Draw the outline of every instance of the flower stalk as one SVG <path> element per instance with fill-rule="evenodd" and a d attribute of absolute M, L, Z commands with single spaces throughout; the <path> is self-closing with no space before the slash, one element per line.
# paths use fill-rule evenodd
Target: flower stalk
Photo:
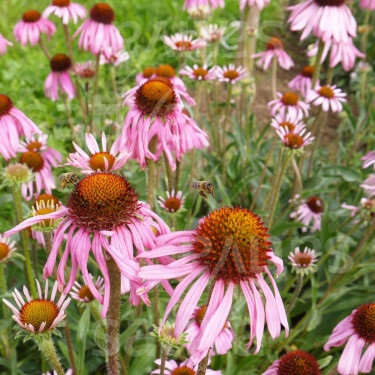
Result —
<path fill-rule="evenodd" d="M 114 96 L 115 103 L 116 113 L 117 124 L 119 124 L 121 120 L 120 103 L 118 96 L 118 92 L 116 80 L 116 73 L 114 64 L 111 64 L 111 79 Z"/>
<path fill-rule="evenodd" d="M 289 314 L 294 306 L 302 290 L 303 284 L 303 275 L 301 274 L 297 274 L 297 282 L 294 294 L 290 302 L 288 307 L 286 309 L 286 314 Z"/>
<path fill-rule="evenodd" d="M 320 75 L 321 64 L 321 60 L 323 53 L 325 44 L 320 38 L 319 40 L 319 44 L 315 62 L 314 66 L 314 70 L 312 84 L 312 89 L 314 89 L 318 80 Z"/>
<path fill-rule="evenodd" d="M 232 84 L 229 84 L 227 98 L 225 109 L 225 114 L 222 132 L 222 181 L 223 187 L 225 187 L 226 179 L 226 152 L 225 139 L 227 124 L 229 116 L 230 100 L 231 102 L 232 94 L 232 88 L 233 90 Z"/>
<path fill-rule="evenodd" d="M 278 64 L 276 55 L 273 56 L 272 65 L 272 91 L 273 99 L 276 100 L 277 98 L 277 70 Z"/>
<path fill-rule="evenodd" d="M 93 90 L 91 104 L 91 110 L 89 126 L 89 133 L 93 133 L 93 127 L 94 113 L 95 101 L 98 91 L 99 77 L 100 59 L 100 55 L 99 53 L 96 57 L 95 66 L 95 76 Z"/>
<path fill-rule="evenodd" d="M 5 295 L 7 292 L 6 281 L 4 269 L 4 263 L 0 263 L 0 291 L 2 295 Z M 8 319 L 9 315 L 9 312 L 5 304 L 2 304 L 3 310 L 3 317 L 4 319 Z"/>
<path fill-rule="evenodd" d="M 35 341 L 37 342 L 39 349 L 44 355 L 50 364 L 52 368 L 56 371 L 58 375 L 65 375 L 65 373 L 61 365 L 59 358 L 57 354 L 52 340 L 51 337 L 45 338 L 47 337 L 38 337 Z"/>

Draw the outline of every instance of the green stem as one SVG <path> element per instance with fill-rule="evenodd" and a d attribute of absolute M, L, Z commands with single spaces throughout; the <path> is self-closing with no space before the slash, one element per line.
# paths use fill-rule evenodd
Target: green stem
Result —
<path fill-rule="evenodd" d="M 314 89 L 319 78 L 320 74 L 321 64 L 321 60 L 324 49 L 325 44 L 324 43 L 321 39 L 319 39 L 319 43 L 318 50 L 316 57 L 314 68 L 314 72 L 313 76 L 312 87 Z"/>
<path fill-rule="evenodd" d="M 46 56 L 49 61 L 51 60 L 51 56 L 48 50 L 44 44 L 42 40 L 42 38 L 39 39 L 39 44 L 42 50 Z"/>
<path fill-rule="evenodd" d="M 176 161 L 176 169 L 175 176 L 174 187 L 176 194 L 177 194 L 179 187 L 179 182 L 182 168 L 181 167 L 181 162 L 177 160 Z"/>
<path fill-rule="evenodd" d="M 148 178 L 147 197 L 147 202 L 150 206 L 152 211 L 154 208 L 154 201 L 155 189 L 156 165 L 155 161 L 151 159 L 147 159 L 147 174 Z M 157 138 L 155 135 L 151 140 L 149 144 L 149 149 L 152 154 L 156 153 L 157 142 Z"/>
<path fill-rule="evenodd" d="M 99 78 L 100 59 L 100 55 L 99 53 L 96 57 L 95 66 L 95 76 L 91 104 L 91 110 L 89 128 L 89 133 L 93 133 L 93 125 L 94 111 L 95 101 L 98 90 Z"/>
<path fill-rule="evenodd" d="M 66 94 L 62 93 L 62 98 L 64 105 L 68 121 L 68 123 L 70 127 L 73 139 L 77 144 L 78 142 L 78 141 L 76 133 L 74 126 L 73 120 L 71 114 L 68 103 L 67 104 Z"/>
<path fill-rule="evenodd" d="M 65 375 L 65 373 L 62 367 L 58 356 L 55 349 L 52 339 L 50 337 L 48 338 L 43 338 L 36 340 L 37 343 L 40 351 L 41 351 L 49 362 L 52 368 L 56 371 L 58 375 Z"/>
<path fill-rule="evenodd" d="M 293 297 L 289 304 L 289 305 L 286 310 L 287 315 L 289 314 L 298 298 L 302 290 L 303 284 L 303 275 L 299 274 L 297 276 L 297 283 Z"/>
<path fill-rule="evenodd" d="M 154 321 L 156 326 L 159 327 L 160 323 L 159 305 L 159 301 L 158 294 L 159 296 L 158 289 L 158 285 L 156 285 L 153 289 L 153 295 L 154 299 L 153 303 L 154 313 Z M 156 358 L 160 358 L 161 349 L 161 345 L 159 341 L 157 339 L 156 344 Z"/>
<path fill-rule="evenodd" d="M 272 91 L 273 99 L 277 99 L 277 71 L 278 63 L 276 55 L 273 56 L 272 67 Z"/>
<path fill-rule="evenodd" d="M 170 348 L 168 347 L 164 347 L 162 353 L 161 363 L 160 368 L 160 375 L 164 375 L 165 369 L 166 360 L 167 360 L 169 354 Z"/>
<path fill-rule="evenodd" d="M 169 162 L 164 152 L 164 160 L 166 173 L 167 177 L 168 190 L 171 194 L 173 187 L 173 183 L 172 170 L 170 166 Z"/>
<path fill-rule="evenodd" d="M 292 157 L 292 165 L 295 172 L 296 179 L 298 183 L 299 191 L 299 195 L 302 196 L 303 191 L 303 187 L 301 175 L 294 155 Z"/>
<path fill-rule="evenodd" d="M 66 340 L 67 342 L 68 350 L 70 361 L 71 366 L 73 373 L 73 375 L 77 375 L 77 373 L 75 361 L 73 348 L 71 336 L 67 318 L 65 318 L 65 322 L 66 324 L 64 328 Z"/>
<path fill-rule="evenodd" d="M 31 264 L 30 254 L 28 244 L 28 239 L 26 230 L 22 230 L 20 233 L 22 241 L 23 248 L 25 260 L 25 268 L 28 286 L 30 291 L 31 291 L 32 299 L 36 299 L 38 298 L 35 285 L 33 272 Z M 23 221 L 22 204 L 22 197 L 20 188 L 17 186 L 13 186 L 13 195 L 16 214 L 17 220 L 19 224 Z"/>
<path fill-rule="evenodd" d="M 6 279 L 4 269 L 4 263 L 0 263 L 0 291 L 2 295 L 5 295 L 7 291 L 6 283 Z M 2 304 L 3 310 L 3 315 L 4 319 L 8 319 L 9 315 L 9 313 L 8 309 L 5 304 Z"/>
<path fill-rule="evenodd" d="M 332 85 L 331 84 L 333 80 L 334 67 L 333 69 L 333 67 L 329 67 L 327 74 L 326 84 L 328 85 Z"/>
<path fill-rule="evenodd" d="M 33 263 L 34 268 L 34 272 L 36 276 L 36 280 L 37 278 L 39 281 L 38 263 L 38 257 L 36 245 L 35 241 L 32 241 L 31 248 Z"/>
<path fill-rule="evenodd" d="M 225 189 L 226 177 L 226 153 L 225 138 L 227 125 L 229 114 L 230 103 L 232 96 L 232 88 L 233 88 L 231 83 L 229 83 L 227 98 L 225 110 L 225 114 L 222 132 L 222 184 Z"/>
<path fill-rule="evenodd" d="M 365 54 L 367 50 L 367 46 L 369 30 L 368 28 L 370 21 L 371 14 L 371 10 L 367 10 L 365 16 L 364 23 L 365 29 L 362 36 L 361 41 L 361 49 L 364 54 Z"/>
<path fill-rule="evenodd" d="M 116 74 L 115 67 L 112 63 L 111 65 L 111 77 L 112 85 L 114 96 L 116 111 L 117 124 L 119 125 L 121 120 L 120 106 L 120 102 L 119 102 L 117 86 L 116 79 Z"/>

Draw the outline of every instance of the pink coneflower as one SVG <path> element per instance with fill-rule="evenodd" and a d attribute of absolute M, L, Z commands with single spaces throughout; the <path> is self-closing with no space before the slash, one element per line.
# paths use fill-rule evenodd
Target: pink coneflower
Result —
<path fill-rule="evenodd" d="M 267 70 L 271 64 L 274 58 L 276 58 L 281 68 L 288 70 L 294 66 L 294 62 L 290 57 L 284 50 L 282 41 L 278 38 L 274 37 L 267 42 L 266 47 L 266 51 L 260 53 L 254 54 L 250 57 L 255 58 L 261 57 L 260 58 L 257 63 L 260 68 L 262 65 L 264 70 Z"/>
<path fill-rule="evenodd" d="M 296 130 L 295 129 L 299 130 L 304 124 L 302 121 L 288 114 L 285 115 L 277 114 L 272 118 L 271 122 L 271 126 L 275 129 L 278 130 L 280 127 L 285 128 L 289 132 L 287 133 L 292 133 Z"/>
<path fill-rule="evenodd" d="M 130 155 L 127 151 L 123 151 L 118 154 L 117 148 L 113 144 L 109 152 L 107 152 L 107 142 L 105 133 L 103 131 L 102 136 L 102 152 L 95 138 L 92 134 L 85 134 L 86 145 L 90 152 L 90 156 L 76 144 L 73 141 L 73 145 L 77 152 L 68 154 L 67 163 L 63 166 L 67 166 L 69 165 L 75 168 L 80 169 L 82 174 L 90 174 L 98 171 L 107 172 L 113 172 L 122 168 L 129 159 Z"/>
<path fill-rule="evenodd" d="M 216 24 L 211 24 L 207 26 L 203 26 L 200 31 L 201 33 L 202 38 L 208 42 L 217 42 L 222 39 L 225 33 L 226 29 L 226 27 L 220 27 Z"/>
<path fill-rule="evenodd" d="M 364 198 L 366 197 L 360 199 L 360 206 L 348 205 L 344 202 L 341 206 L 342 208 L 347 209 L 351 211 L 351 217 L 354 217 L 358 213 L 362 213 L 364 217 L 366 220 L 370 217 L 371 218 L 374 216 L 375 212 L 375 201 L 374 199 Z"/>
<path fill-rule="evenodd" d="M 293 129 L 289 130 L 288 125 L 284 126 L 280 126 L 276 131 L 277 134 L 283 142 L 288 148 L 295 149 L 299 149 L 304 147 L 312 143 L 315 138 L 311 135 L 311 131 L 306 133 L 306 127 L 304 124 L 300 124 Z"/>
<path fill-rule="evenodd" d="M 375 151 L 370 151 L 368 154 L 361 158 L 364 162 L 362 166 L 363 169 L 365 169 L 372 165 L 375 167 Z"/>
<path fill-rule="evenodd" d="M 38 11 L 34 10 L 29 10 L 23 14 L 23 19 L 16 24 L 14 28 L 14 35 L 17 41 L 21 43 L 22 45 L 27 46 L 28 42 L 33 46 L 39 42 L 40 38 L 40 34 L 47 34 L 48 39 L 54 34 L 56 30 L 56 26 L 50 21 L 42 17 Z"/>
<path fill-rule="evenodd" d="M 224 6 L 224 0 L 185 0 L 183 7 L 184 10 L 189 10 L 198 8 L 203 7 L 210 9 L 211 6 L 214 10 L 215 9 L 219 6 L 223 8 Z"/>
<path fill-rule="evenodd" d="M 160 206 L 161 207 L 165 210 L 172 213 L 179 211 L 183 205 L 185 201 L 185 198 L 182 198 L 182 191 L 178 191 L 176 195 L 173 189 L 171 193 L 170 194 L 168 190 L 166 193 L 167 197 L 167 199 L 163 198 L 164 197 L 159 196 L 158 202 Z"/>
<path fill-rule="evenodd" d="M 355 37 L 357 32 L 357 24 L 355 19 L 352 14 L 351 10 L 345 5 L 345 0 L 307 0 L 299 4 L 286 8 L 292 12 L 288 20 L 291 25 L 291 31 L 303 30 L 301 40 L 305 39 L 311 32 L 325 43 L 331 40 L 337 43 L 346 42 L 349 37 Z"/>
<path fill-rule="evenodd" d="M 9 238 L 7 238 L 3 237 L 0 233 L 0 263 L 2 263 L 9 259 L 11 256 L 13 252 L 17 250 L 16 243 L 16 241 L 12 241 L 12 243 Z"/>
<path fill-rule="evenodd" d="M 65 311 L 70 302 L 70 298 L 66 299 L 66 295 L 62 293 L 56 305 L 54 301 L 57 293 L 58 283 L 55 281 L 50 298 L 48 298 L 48 279 L 45 284 L 45 291 L 43 296 L 40 284 L 38 280 L 36 280 L 39 298 L 34 300 L 31 299 L 28 289 L 24 285 L 23 290 L 27 303 L 18 290 L 14 288 L 13 297 L 18 307 L 19 308 L 14 307 L 8 300 L 3 299 L 3 301 L 12 311 L 14 315 L 12 317 L 22 328 L 33 333 L 45 333 L 54 329 L 61 321 L 65 319 Z"/>
<path fill-rule="evenodd" d="M 361 0 L 360 3 L 360 7 L 363 9 L 371 10 L 375 10 L 375 0 Z"/>
<path fill-rule="evenodd" d="M 95 298 L 91 292 L 89 287 L 86 285 L 82 286 L 78 281 L 75 281 L 75 282 L 70 293 L 71 297 L 76 300 L 81 302 L 88 303 L 89 303 L 95 300 Z M 103 278 L 99 276 L 94 284 L 99 293 L 102 294 L 104 290 L 104 280 Z"/>
<path fill-rule="evenodd" d="M 190 51 L 206 47 L 206 42 L 203 38 L 198 38 L 193 40 L 193 35 L 186 35 L 178 33 L 170 37 L 165 35 L 164 38 L 164 43 L 171 48 L 177 51 L 183 52 L 184 51 Z"/>
<path fill-rule="evenodd" d="M 62 19 L 63 24 L 68 24 L 71 18 L 75 24 L 78 22 L 78 18 L 83 19 L 87 17 L 87 11 L 85 7 L 80 4 L 71 2 L 70 0 L 53 0 L 51 5 L 48 5 L 46 9 L 42 13 L 43 18 L 48 18 L 52 14 Z"/>
<path fill-rule="evenodd" d="M 288 87 L 295 91 L 300 91 L 303 97 L 306 97 L 307 93 L 312 89 L 312 80 L 314 71 L 314 67 L 312 66 L 305 66 L 298 75 L 294 78 L 288 83 Z M 317 81 L 317 85 L 319 85 L 319 81 Z"/>
<path fill-rule="evenodd" d="M 192 347 L 192 343 L 197 336 L 198 336 L 200 332 L 200 328 L 204 318 L 207 309 L 207 305 L 204 306 L 195 309 L 192 321 L 185 331 L 186 337 L 184 339 L 190 343 L 185 345 L 190 354 L 194 354 L 196 350 Z M 216 353 L 220 355 L 224 355 L 232 348 L 232 344 L 234 340 L 235 336 L 234 332 L 231 325 L 229 321 L 226 321 L 220 333 L 215 340 L 214 347 L 210 354 L 213 355 Z M 206 351 L 199 356 L 204 356 L 208 353 Z"/>
<path fill-rule="evenodd" d="M 303 224 L 305 227 L 302 228 L 302 232 L 307 232 L 307 226 L 309 226 L 311 221 L 314 221 L 312 226 L 311 231 L 314 232 L 321 229 L 321 221 L 323 214 L 323 210 L 324 206 L 323 201 L 320 197 L 313 196 L 306 199 L 302 199 L 296 211 L 290 214 L 290 217 L 295 219 Z"/>
<path fill-rule="evenodd" d="M 371 174 L 360 186 L 361 187 L 365 190 L 365 192 L 371 196 L 375 195 L 375 174 Z"/>
<path fill-rule="evenodd" d="M 92 54 L 97 55 L 102 53 L 109 59 L 111 55 L 116 53 L 123 49 L 123 39 L 118 29 L 112 24 L 114 20 L 115 16 L 114 12 L 110 6 L 104 3 L 98 3 L 92 7 L 90 14 L 90 18 L 84 21 L 84 22 L 79 28 L 74 35 L 75 38 L 79 34 L 81 34 L 79 40 L 79 48 L 83 48 L 86 52 L 90 50 Z"/>
<path fill-rule="evenodd" d="M 216 70 L 217 77 L 220 82 L 227 82 L 233 84 L 234 84 L 240 80 L 248 76 L 248 74 L 245 68 L 241 66 L 237 67 L 236 68 L 234 64 L 229 64 L 229 67 L 225 66 L 222 68 L 218 66 Z"/>
<path fill-rule="evenodd" d="M 289 255 L 288 258 L 291 262 L 294 271 L 299 274 L 306 275 L 310 273 L 315 272 L 316 268 L 317 256 L 314 250 L 306 247 L 302 253 L 299 248 L 300 247 L 296 247 L 294 254 L 292 251 Z"/>
<path fill-rule="evenodd" d="M 1 133 L 0 144 L 0 154 L 7 160 L 15 156 L 16 158 L 19 147 L 19 138 L 22 136 L 31 137 L 34 133 L 41 134 L 41 131 L 24 113 L 14 106 L 10 98 L 6 95 L 0 94 L 0 129 Z"/>
<path fill-rule="evenodd" d="M 312 90 L 307 94 L 306 101 L 316 106 L 320 106 L 324 112 L 327 112 L 331 109 L 332 112 L 341 112 L 343 108 L 342 102 L 346 102 L 346 94 L 342 92 L 343 91 L 335 86 L 337 85 L 327 85 L 325 86 L 316 86 L 314 90 Z"/>
<path fill-rule="evenodd" d="M 13 46 L 13 43 L 4 38 L 0 33 L 0 55 L 4 55 L 6 53 L 7 47 L 8 46 Z"/>
<path fill-rule="evenodd" d="M 299 99 L 297 94 L 290 92 L 283 94 L 277 92 L 278 99 L 270 101 L 268 104 L 268 108 L 274 117 L 278 112 L 282 115 L 288 114 L 298 119 L 301 119 L 308 116 L 308 112 L 310 108 L 309 104 L 306 103 L 300 100 Z"/>
<path fill-rule="evenodd" d="M 196 375 L 198 368 L 189 358 L 183 362 L 179 364 L 173 360 L 166 361 L 164 375 Z M 222 371 L 215 371 L 207 368 L 206 375 L 222 375 Z M 160 374 L 160 368 L 151 372 L 151 374 Z M 155 363 L 160 366 L 161 364 L 161 359 L 156 359 Z"/>
<path fill-rule="evenodd" d="M 139 85 L 145 80 L 147 80 L 154 76 L 156 73 L 156 68 L 152 67 L 147 67 L 140 73 L 136 75 L 136 81 L 137 85 Z"/>
<path fill-rule="evenodd" d="M 132 152 L 132 158 L 138 160 L 142 168 L 146 168 L 146 159 L 159 160 L 160 156 L 164 152 L 172 169 L 175 170 L 176 166 L 172 152 L 175 152 L 177 160 L 181 160 L 181 158 L 189 149 L 206 147 L 208 136 L 198 127 L 194 121 L 182 112 L 183 108 L 180 96 L 176 89 L 168 79 L 161 77 L 157 77 L 149 80 L 139 86 L 128 91 L 125 95 L 125 99 L 124 104 L 130 105 L 130 110 L 126 116 L 123 129 L 120 136 L 116 141 L 117 149 L 125 149 Z M 149 143 L 154 136 L 157 140 L 156 153 L 152 153 L 149 149 Z"/>
<path fill-rule="evenodd" d="M 316 359 L 310 354 L 304 351 L 300 350 L 295 350 L 297 351 L 292 351 L 285 354 L 278 360 L 274 361 L 274 362 L 263 375 L 321 375 L 321 371 L 318 363 Z"/>
<path fill-rule="evenodd" d="M 270 3 L 270 0 L 240 0 L 240 9 L 243 10 L 247 4 L 250 8 L 251 7 L 255 5 L 261 10 L 267 5 Z"/>
<path fill-rule="evenodd" d="M 197 306 L 205 290 L 210 289 L 212 293 L 198 334 L 191 344 L 196 353 L 192 358 L 195 364 L 200 361 L 203 353 L 213 347 L 227 320 L 232 306 L 235 285 L 239 288 L 245 297 L 250 315 L 250 338 L 247 348 L 251 346 L 253 339 L 257 337 L 256 353 L 260 350 L 266 320 L 272 338 L 279 337 L 282 323 L 288 334 L 288 324 L 283 304 L 275 282 L 268 268 L 269 263 L 276 264 L 278 276 L 283 271 L 283 261 L 275 256 L 270 247 L 269 236 L 259 217 L 247 209 L 227 207 L 216 210 L 200 220 L 196 230 L 176 232 L 156 238 L 156 248 L 138 256 L 142 258 L 157 258 L 162 254 L 166 256 L 178 254 L 179 259 L 166 266 L 161 265 L 147 266 L 141 268 L 139 276 L 147 281 L 139 293 L 147 292 L 161 280 L 176 278 L 180 280 L 172 295 L 164 315 L 162 327 L 172 309 L 181 299 L 182 294 L 190 287 L 177 312 L 175 331 L 175 338 L 183 333 Z M 273 293 L 261 274 L 266 273 L 273 287 Z M 265 309 L 260 292 L 264 294 L 266 301 Z"/>
<path fill-rule="evenodd" d="M 115 54 L 112 54 L 111 48 L 105 56 L 104 54 L 100 56 L 100 63 L 101 65 L 110 64 L 117 66 L 126 61 L 129 60 L 130 56 L 128 52 L 121 50 L 123 51 L 119 51 Z"/>
<path fill-rule="evenodd" d="M 59 100 L 59 89 L 62 93 L 67 95 L 68 100 L 72 100 L 75 96 L 75 91 L 73 83 L 70 76 L 68 72 L 71 68 L 71 60 L 67 55 L 63 54 L 57 54 L 51 59 L 50 64 L 52 72 L 47 76 L 44 87 L 46 96 L 53 101 Z"/>
<path fill-rule="evenodd" d="M 95 77 L 95 68 L 94 70 L 92 61 L 86 61 L 88 62 L 80 63 L 75 63 L 74 66 L 74 73 L 78 76 L 84 79 L 93 79 L 91 78 Z"/>
<path fill-rule="evenodd" d="M 328 341 L 324 346 L 324 350 L 329 351 L 331 347 L 338 347 L 344 345 L 347 340 L 347 343 L 338 364 L 338 372 L 343 375 L 355 375 L 359 373 L 372 373 L 372 368 L 375 356 L 375 303 L 369 303 L 361 306 L 356 309 L 347 317 L 340 322 L 334 329 Z M 364 348 L 366 352 L 362 353 Z"/>
<path fill-rule="evenodd" d="M 179 74 L 188 76 L 190 79 L 199 80 L 211 80 L 216 79 L 216 67 L 211 67 L 213 68 L 209 69 L 206 63 L 203 67 L 201 67 L 196 64 L 192 68 L 188 66 L 187 66 L 179 71 Z"/>
<path fill-rule="evenodd" d="M 51 252 L 44 268 L 43 278 L 51 276 L 56 263 L 56 259 L 65 234 L 67 231 L 67 240 L 63 255 L 58 264 L 58 279 L 60 288 L 65 285 L 65 270 L 70 253 L 72 265 L 68 282 L 64 289 L 67 294 L 73 286 L 77 276 L 78 268 L 80 268 L 85 282 L 94 296 L 103 306 L 101 314 L 104 319 L 108 310 L 110 291 L 109 275 L 103 250 L 115 261 L 121 272 L 125 276 L 131 281 L 131 297 L 134 304 L 139 303 L 139 297 L 135 297 L 135 290 L 141 285 L 142 281 L 138 276 L 139 264 L 134 258 L 133 247 L 137 249 L 138 254 L 154 247 L 155 236 L 154 229 L 159 234 L 169 233 L 169 229 L 163 221 L 149 209 L 148 205 L 138 200 L 138 195 L 125 178 L 111 173 L 95 173 L 81 179 L 75 186 L 70 196 L 67 206 L 54 213 L 36 216 L 28 219 L 3 235 L 8 236 L 44 220 L 62 219 L 56 230 Z M 96 260 L 104 278 L 104 297 L 99 293 L 87 269 L 88 258 L 91 251 Z M 149 303 L 147 296 L 141 296 L 145 303 Z"/>

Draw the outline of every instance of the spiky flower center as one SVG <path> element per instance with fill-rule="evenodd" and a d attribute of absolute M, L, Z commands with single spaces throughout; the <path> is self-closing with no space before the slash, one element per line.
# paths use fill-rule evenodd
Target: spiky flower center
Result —
<path fill-rule="evenodd" d="M 35 10 L 28 10 L 30 11 L 26 11 L 23 15 L 23 21 L 29 23 L 37 22 L 41 17 L 41 13 Z"/>
<path fill-rule="evenodd" d="M 1 94 L 0 95 L 0 116 L 2 116 L 8 114 L 13 107 L 13 104 L 11 100 L 8 96 Z"/>
<path fill-rule="evenodd" d="M 313 0 L 320 6 L 324 6 L 337 7 L 343 5 L 345 2 L 345 0 Z"/>
<path fill-rule="evenodd" d="M 314 73 L 314 67 L 312 66 L 305 66 L 301 71 L 301 75 L 308 78 L 312 78 Z"/>
<path fill-rule="evenodd" d="M 176 368 L 174 371 L 172 371 L 171 375 L 194 375 L 197 373 L 194 370 L 189 367 L 185 366 L 183 367 Z"/>
<path fill-rule="evenodd" d="M 315 197 L 311 197 L 306 201 L 307 205 L 310 209 L 312 211 L 317 214 L 321 213 L 323 211 L 324 205 L 323 201 L 321 198 L 314 196 Z"/>
<path fill-rule="evenodd" d="M 119 226 L 126 225 L 136 215 L 139 208 L 138 195 L 125 178 L 115 174 L 107 173 L 96 173 L 81 179 L 76 185 L 68 201 L 69 215 L 75 222 L 76 226 L 82 226 L 86 228 L 90 231 L 112 230 Z"/>
<path fill-rule="evenodd" d="M 324 97 L 330 99 L 334 98 L 334 91 L 328 86 L 322 86 L 318 91 L 319 95 Z"/>
<path fill-rule="evenodd" d="M 283 45 L 282 41 L 278 38 L 277 37 L 273 37 L 267 42 L 266 46 L 266 50 L 272 50 L 279 49 L 283 49 Z"/>
<path fill-rule="evenodd" d="M 144 69 L 142 74 L 144 78 L 149 78 L 155 74 L 156 74 L 157 69 L 156 69 L 153 67 L 148 67 Z"/>
<path fill-rule="evenodd" d="M 10 250 L 8 245 L 4 243 L 0 242 L 0 262 L 8 256 Z"/>
<path fill-rule="evenodd" d="M 90 160 L 89 161 L 90 166 L 93 170 L 98 171 L 96 170 L 105 171 L 106 169 L 106 163 L 107 165 L 107 170 L 109 170 L 112 168 L 116 160 L 114 156 L 109 153 L 105 152 L 100 152 L 91 156 Z"/>
<path fill-rule="evenodd" d="M 312 258 L 309 254 L 305 253 L 298 253 L 293 256 L 293 259 L 296 264 L 299 268 L 307 268 L 312 262 Z"/>
<path fill-rule="evenodd" d="M 111 24 L 114 20 L 114 16 L 115 18 L 114 12 L 111 7 L 107 4 L 103 3 L 99 3 L 92 7 L 92 8 L 90 12 L 90 18 L 95 21 L 99 23 L 107 24 Z"/>
<path fill-rule="evenodd" d="M 41 205 L 43 201 L 46 206 L 49 204 L 53 203 L 54 205 L 58 205 L 59 203 L 59 202 L 58 198 L 52 195 L 48 194 L 42 194 L 37 198 L 36 198 L 33 206 L 36 207 L 38 206 L 36 205 Z"/>
<path fill-rule="evenodd" d="M 315 358 L 311 355 L 301 350 L 296 350 L 283 355 L 279 362 L 277 374 L 280 375 L 320 375 L 321 371 L 317 362 Z"/>
<path fill-rule="evenodd" d="M 224 207 L 211 213 L 201 221 L 196 230 L 195 239 L 193 243 L 194 249 L 194 253 L 200 254 L 200 263 L 209 269 L 213 278 L 231 281 L 237 284 L 242 280 L 246 280 L 250 277 L 255 278 L 257 274 L 261 273 L 268 264 L 267 261 L 270 257 L 267 252 L 273 251 L 269 247 L 273 244 L 268 241 L 269 235 L 260 218 L 251 211 L 247 209 L 238 207 Z"/>
<path fill-rule="evenodd" d="M 295 129 L 295 125 L 294 124 L 290 122 L 285 121 L 280 123 L 280 127 L 283 127 L 284 128 L 290 132 L 291 132 Z"/>
<path fill-rule="evenodd" d="M 56 72 L 60 72 L 67 71 L 71 66 L 71 61 L 69 57 L 65 54 L 57 54 L 51 59 L 50 64 L 52 71 Z"/>
<path fill-rule="evenodd" d="M 42 146 L 42 145 L 39 141 L 35 141 L 30 143 L 25 147 L 30 151 L 39 151 Z"/>
<path fill-rule="evenodd" d="M 16 181 L 22 182 L 22 181 L 26 182 L 29 178 L 31 172 L 29 168 L 22 164 L 15 164 L 7 167 L 6 166 L 5 172 L 6 176 L 10 179 Z"/>
<path fill-rule="evenodd" d="M 165 202 L 165 205 L 166 207 L 169 211 L 174 212 L 178 211 L 181 206 L 181 202 L 178 198 L 170 197 L 172 198 L 168 198 Z"/>
<path fill-rule="evenodd" d="M 78 69 L 77 68 L 76 74 L 78 74 L 81 78 L 88 79 L 93 78 L 95 75 L 95 70 L 89 67 L 84 68 Z"/>
<path fill-rule="evenodd" d="M 32 151 L 27 151 L 21 155 L 20 160 L 19 160 L 22 164 L 26 164 L 33 172 L 38 172 L 42 169 L 44 165 L 44 161 L 42 157 L 39 153 Z"/>
<path fill-rule="evenodd" d="M 297 105 L 298 101 L 298 96 L 294 93 L 288 92 L 290 93 L 286 93 L 282 96 L 281 100 L 284 104 L 289 106 L 293 106 Z"/>
<path fill-rule="evenodd" d="M 295 148 L 299 148 L 303 145 L 304 141 L 302 137 L 300 135 L 292 133 L 290 133 L 284 136 L 287 141 L 287 147 L 295 149 Z"/>
<path fill-rule="evenodd" d="M 365 340 L 369 344 L 375 344 L 375 303 L 370 303 L 361 306 L 357 309 L 353 317 L 352 322 L 353 327 L 358 336 Z"/>
<path fill-rule="evenodd" d="M 78 295 L 81 299 L 85 300 L 90 302 L 94 300 L 95 298 L 91 292 L 88 286 L 86 285 L 79 290 Z"/>
<path fill-rule="evenodd" d="M 58 315 L 59 311 L 55 303 L 49 300 L 36 299 L 32 301 L 25 304 L 20 311 L 20 319 L 23 324 L 32 325 L 34 328 L 35 332 L 38 332 L 40 327 L 44 322 L 46 323 L 45 327 L 42 332 L 48 331 L 52 324 Z"/>
<path fill-rule="evenodd" d="M 208 71 L 206 69 L 202 68 L 198 68 L 193 71 L 194 76 L 198 78 L 201 77 L 201 78 L 205 78 L 205 77 L 208 73 Z"/>
<path fill-rule="evenodd" d="M 177 103 L 177 99 L 172 84 L 164 79 L 160 78 L 154 78 L 144 83 L 137 91 L 135 98 L 135 102 L 140 111 L 146 115 L 154 114 L 152 115 L 164 116 L 168 114 L 174 110 Z"/>
<path fill-rule="evenodd" d="M 235 70 L 229 70 L 225 72 L 224 72 L 223 76 L 231 81 L 232 81 L 238 78 L 239 77 L 239 73 Z"/>
<path fill-rule="evenodd" d="M 53 3 L 51 3 L 55 6 L 62 7 L 68 7 L 70 4 L 70 0 L 53 0 Z"/>
<path fill-rule="evenodd" d="M 175 44 L 176 47 L 182 50 L 188 51 L 189 50 L 192 48 L 192 43 L 189 41 L 177 41 Z"/>
<path fill-rule="evenodd" d="M 48 207 L 43 207 L 45 208 L 41 208 L 36 211 L 35 215 L 45 215 L 50 214 L 57 211 L 55 209 Z M 37 224 L 42 227 L 48 227 L 46 228 L 53 226 L 53 223 L 56 221 L 53 219 L 46 219 Z"/>
<path fill-rule="evenodd" d="M 168 78 L 172 78 L 176 76 L 175 70 L 172 66 L 167 64 L 162 64 L 164 65 L 160 65 L 156 70 L 157 77 L 158 76 Z"/>

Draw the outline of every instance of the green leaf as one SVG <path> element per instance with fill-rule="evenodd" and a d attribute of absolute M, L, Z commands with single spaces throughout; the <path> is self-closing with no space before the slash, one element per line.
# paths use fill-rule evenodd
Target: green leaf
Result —
<path fill-rule="evenodd" d="M 358 183 L 362 181 L 362 177 L 361 175 L 358 171 L 358 169 L 353 168 L 345 166 L 330 166 L 323 169 L 323 171 L 324 175 L 329 176 L 333 176 L 342 178 L 344 181 L 351 182 L 358 182 Z"/>

